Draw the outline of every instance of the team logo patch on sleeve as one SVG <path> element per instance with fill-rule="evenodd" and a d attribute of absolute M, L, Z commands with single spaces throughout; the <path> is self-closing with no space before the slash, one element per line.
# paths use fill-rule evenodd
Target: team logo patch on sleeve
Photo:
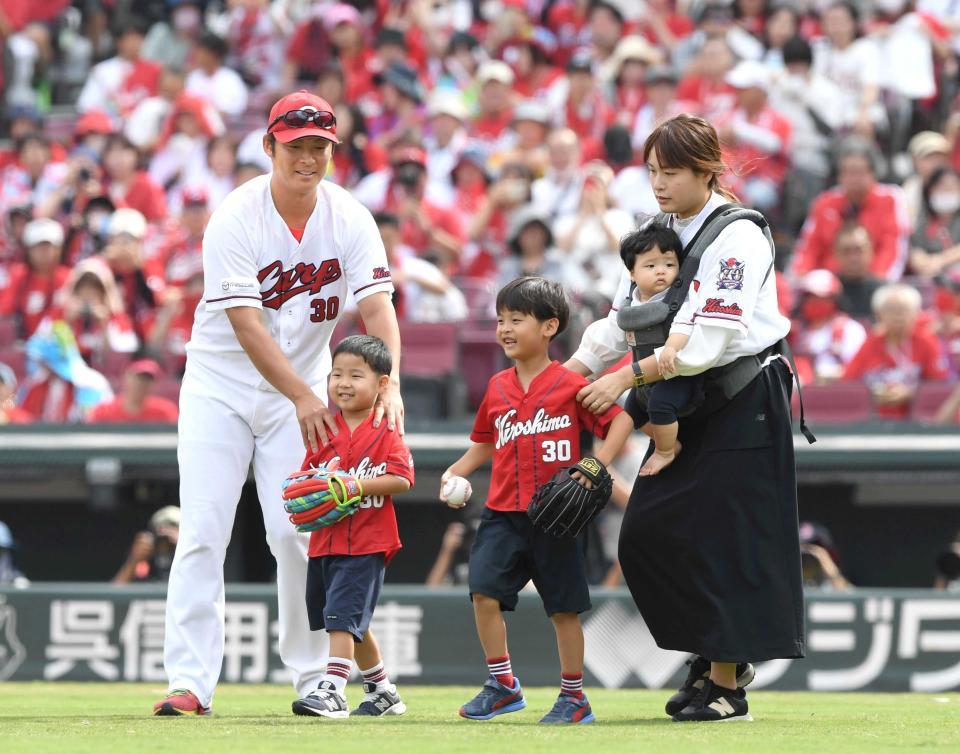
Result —
<path fill-rule="evenodd" d="M 703 314 L 715 314 L 728 315 L 738 317 L 742 316 L 743 312 L 741 308 L 737 303 L 727 304 L 723 299 L 715 298 L 711 298 L 706 300 L 702 308 Z"/>
<path fill-rule="evenodd" d="M 390 271 L 385 267 L 380 266 L 373 269 L 372 272 L 372 279 L 377 280 L 386 279 L 391 277 Z"/>
<path fill-rule="evenodd" d="M 734 258 L 730 258 L 725 260 L 720 260 L 720 269 L 717 280 L 716 286 L 718 290 L 742 290 L 745 265 L 745 262 L 740 262 Z"/>

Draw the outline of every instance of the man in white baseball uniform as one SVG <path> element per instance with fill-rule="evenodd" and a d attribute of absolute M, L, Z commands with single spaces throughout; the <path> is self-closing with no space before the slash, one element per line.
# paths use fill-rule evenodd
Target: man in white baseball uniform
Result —
<path fill-rule="evenodd" d="M 281 481 L 301 464 L 305 446 L 315 451 L 337 429 L 324 400 L 330 363 L 329 342 L 348 291 L 353 294 L 367 331 L 385 341 L 395 361 L 390 388 L 376 408 L 375 421 L 402 428 L 403 408 L 397 379 L 401 340 L 391 297 L 393 287 L 383 245 L 371 214 L 342 188 L 323 180 L 337 140 L 333 109 L 322 99 L 302 90 L 280 99 L 270 112 L 263 148 L 272 161 L 272 173 L 249 181 L 231 192 L 211 217 L 203 240 L 204 298 L 197 310 L 181 393 L 178 453 L 182 515 L 180 538 L 169 581 L 164 654 L 170 693 L 153 707 L 156 715 L 209 714 L 224 654 L 224 558 L 242 488 L 252 461 L 269 546 L 277 562 L 279 617 L 279 652 L 301 697 L 315 688 L 326 667 L 319 633 L 311 634 L 305 606 L 306 537 L 295 532 L 282 508 Z"/>

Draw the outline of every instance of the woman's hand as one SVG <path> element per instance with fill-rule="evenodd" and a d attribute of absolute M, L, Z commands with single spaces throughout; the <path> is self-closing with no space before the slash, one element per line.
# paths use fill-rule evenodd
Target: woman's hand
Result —
<path fill-rule="evenodd" d="M 624 392 L 632 386 L 632 370 L 630 366 L 626 366 L 616 371 L 601 377 L 594 382 L 582 388 L 577 395 L 577 399 L 586 409 L 595 414 L 599 414 L 609 409 Z"/>
<path fill-rule="evenodd" d="M 660 375 L 665 377 L 669 374 L 674 374 L 676 370 L 675 360 L 677 355 L 676 349 L 670 346 L 665 346 L 661 351 L 658 362 L 658 368 Z"/>

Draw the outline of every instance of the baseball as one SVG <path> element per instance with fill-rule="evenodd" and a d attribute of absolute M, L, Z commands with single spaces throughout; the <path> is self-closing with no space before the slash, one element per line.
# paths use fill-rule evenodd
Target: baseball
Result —
<path fill-rule="evenodd" d="M 469 481 L 462 477 L 452 475 L 442 487 L 441 494 L 450 508 L 461 508 L 465 506 L 472 493 L 472 487 Z"/>

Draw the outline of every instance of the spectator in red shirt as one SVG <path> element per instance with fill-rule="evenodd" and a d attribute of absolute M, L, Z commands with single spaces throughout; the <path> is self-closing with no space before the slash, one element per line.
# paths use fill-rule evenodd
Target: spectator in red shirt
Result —
<path fill-rule="evenodd" d="M 49 219 L 35 219 L 27 224 L 23 233 L 23 241 L 26 248 L 26 262 L 13 265 L 7 286 L 0 290 L 0 316 L 13 316 L 17 318 L 19 339 L 27 339 L 53 306 L 55 293 L 63 286 L 70 273 L 69 268 L 60 264 L 64 235 L 62 227 L 56 221 Z"/>
<path fill-rule="evenodd" d="M 334 18 L 330 13 L 331 9 L 325 6 L 315 5 L 304 19 L 294 29 L 287 48 L 283 71 L 283 91 L 297 90 L 298 86 L 317 79 L 331 57 L 331 46 L 328 30 L 333 24 Z M 352 10 L 359 16 L 358 11 Z"/>
<path fill-rule="evenodd" d="M 516 79 L 513 89 L 524 99 L 549 99 L 553 90 L 561 83 L 563 75 L 562 71 L 552 64 L 551 58 L 556 50 L 556 41 L 551 32 L 541 27 L 535 27 L 528 37 L 509 41 L 500 51 L 499 57 L 512 66 Z"/>
<path fill-rule="evenodd" d="M 17 380 L 13 369 L 5 363 L 0 362 L 0 425 L 29 423 L 33 421 L 33 415 L 16 405 Z"/>
<path fill-rule="evenodd" d="M 873 308 L 878 324 L 856 355 L 845 367 L 842 378 L 846 380 L 863 380 L 873 392 L 878 415 L 884 418 L 903 419 L 908 416 L 911 403 L 921 380 L 945 380 L 947 374 L 939 342 L 927 327 L 917 322 L 921 309 L 921 295 L 914 287 L 901 284 L 891 284 L 878 289 L 873 298 Z"/>
<path fill-rule="evenodd" d="M 686 14 L 677 12 L 675 0 L 646 0 L 646 12 L 640 21 L 639 30 L 649 41 L 669 51 L 673 50 L 679 40 L 685 38 L 694 31 L 695 27 L 694 23 Z"/>
<path fill-rule="evenodd" d="M 791 261 L 791 274 L 795 278 L 813 269 L 824 268 L 837 272 L 833 249 L 837 231 L 845 223 L 854 219 L 867 230 L 874 248 L 874 257 L 871 270 L 876 276 L 889 280 L 898 280 L 902 274 L 907 260 L 910 228 L 907 219 L 905 198 L 900 186 L 877 183 L 875 170 L 876 156 L 872 144 L 855 135 L 844 140 L 838 150 L 838 185 L 821 194 L 814 202 Z"/>
<path fill-rule="evenodd" d="M 649 43 L 643 36 L 632 35 L 622 39 L 617 46 L 612 57 L 604 67 L 602 75 L 610 87 L 617 123 L 626 127 L 632 127 L 638 111 L 647 102 L 646 87 L 646 77 L 649 67 L 659 65 L 664 62 L 663 54 Z"/>
<path fill-rule="evenodd" d="M 143 99 L 156 95 L 161 69 L 161 65 L 141 58 L 141 52 L 145 36 L 142 21 L 131 17 L 116 33 L 117 55 L 94 66 L 88 76 L 77 101 L 77 108 L 81 113 L 96 109 L 126 116 L 130 114 Z"/>
<path fill-rule="evenodd" d="M 135 146 L 124 135 L 116 134 L 110 137 L 103 156 L 103 166 L 106 173 L 106 183 L 105 188 L 112 200 L 119 206 L 134 209 L 141 213 L 149 223 L 165 219 L 167 212 L 166 198 L 162 188 L 148 174 L 138 166 L 139 155 Z"/>
<path fill-rule="evenodd" d="M 764 64 L 754 61 L 742 61 L 727 75 L 726 82 L 736 90 L 737 108 L 716 123 L 721 142 L 725 147 L 725 160 L 736 183 L 730 187 L 746 204 L 767 213 L 777 207 L 789 162 L 789 151 L 792 127 L 787 119 L 768 105 L 769 71 Z"/>
<path fill-rule="evenodd" d="M 94 407 L 87 416 L 87 423 L 176 423 L 178 416 L 178 408 L 173 402 L 165 398 L 150 394 L 156 382 L 162 375 L 162 370 L 156 362 L 150 359 L 139 359 L 130 364 L 124 375 L 122 391 L 120 395 L 107 402 Z"/>
<path fill-rule="evenodd" d="M 613 123 L 615 116 L 614 110 L 597 84 L 594 69 L 594 60 L 588 52 L 578 52 L 573 55 L 567 65 L 568 95 L 558 124 L 571 129 L 579 138 L 582 152 L 585 160 L 602 155 L 603 136 L 607 127 Z"/>
<path fill-rule="evenodd" d="M 177 220 L 171 223 L 162 239 L 153 247 L 148 256 L 152 263 L 151 268 L 162 272 L 166 286 L 165 295 L 169 292 L 169 288 L 182 286 L 197 273 L 202 274 L 202 245 L 203 233 L 210 215 L 209 204 L 209 195 L 204 187 L 189 187 L 181 193 L 182 208 Z"/>
<path fill-rule="evenodd" d="M 484 62 L 477 70 L 476 79 L 479 90 L 477 103 L 479 110 L 470 127 L 470 136 L 494 146 L 502 137 L 512 120 L 512 106 L 514 97 L 512 89 L 515 79 L 513 72 L 507 64 L 501 61 L 492 60 Z"/>
<path fill-rule="evenodd" d="M 186 344 L 190 341 L 195 313 L 203 297 L 203 274 L 202 269 L 184 281 L 182 285 L 168 288 L 165 293 L 162 306 L 157 310 L 147 344 L 147 350 L 152 353 L 163 354 L 168 358 L 164 361 L 176 375 L 182 375 L 185 369 L 186 359 Z"/>
<path fill-rule="evenodd" d="M 677 98 L 697 104 L 697 113 L 710 121 L 729 112 L 735 107 L 735 91 L 725 80 L 726 75 L 734 67 L 735 57 L 725 37 L 713 37 L 706 40 L 697 55 L 690 73 L 681 80 L 677 90 Z"/>

